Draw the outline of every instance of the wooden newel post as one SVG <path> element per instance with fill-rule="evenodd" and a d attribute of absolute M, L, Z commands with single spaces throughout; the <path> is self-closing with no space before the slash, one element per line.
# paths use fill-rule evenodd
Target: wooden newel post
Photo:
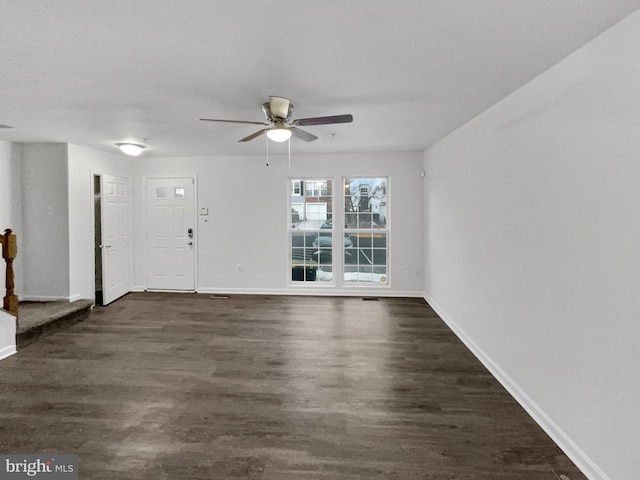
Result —
<path fill-rule="evenodd" d="M 13 261 L 17 255 L 17 246 L 16 235 L 12 233 L 12 229 L 6 229 L 4 235 L 0 235 L 2 246 L 2 256 L 6 263 L 6 273 L 5 278 L 6 294 L 3 300 L 3 308 L 17 317 L 18 311 L 18 298 L 14 293 L 15 286 L 14 279 Z"/>

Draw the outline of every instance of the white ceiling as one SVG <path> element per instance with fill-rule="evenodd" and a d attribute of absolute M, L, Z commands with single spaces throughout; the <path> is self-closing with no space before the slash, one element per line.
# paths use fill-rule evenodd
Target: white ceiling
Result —
<path fill-rule="evenodd" d="M 293 138 L 292 151 L 306 153 L 424 150 L 639 7 L 640 0 L 192 0 L 0 0 L 0 123 L 14 128 L 0 130 L 1 140 L 69 142 L 115 153 L 114 142 L 147 139 L 146 156 L 238 155 L 265 153 L 265 136 L 244 144 L 236 141 L 262 127 L 252 125 L 199 122 L 201 117 L 264 121 L 261 105 L 271 94 L 289 98 L 294 105 L 294 118 L 352 113 L 355 120 L 350 124 L 303 127 L 321 138 L 309 144 Z M 269 145 L 276 152 L 284 146 Z"/>

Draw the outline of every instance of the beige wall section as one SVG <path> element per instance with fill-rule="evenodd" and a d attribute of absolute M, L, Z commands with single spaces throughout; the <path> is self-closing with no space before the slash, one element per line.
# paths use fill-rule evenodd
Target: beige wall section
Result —
<path fill-rule="evenodd" d="M 198 224 L 197 288 L 201 291 L 264 293 L 323 293 L 401 295 L 423 295 L 423 249 L 422 154 L 418 152 L 400 152 L 294 156 L 290 169 L 286 157 L 272 155 L 269 168 L 262 156 L 190 158 L 133 158 L 67 144 L 25 144 L 19 146 L 5 142 L 0 151 L 0 162 L 10 158 L 22 178 L 22 218 L 25 222 L 21 249 L 24 266 L 24 298 L 40 300 L 94 298 L 94 231 L 92 174 L 105 174 L 132 177 L 134 186 L 135 288 L 144 288 L 144 242 L 143 199 L 144 179 L 152 176 L 194 174 L 198 182 L 198 205 L 209 207 L 211 224 Z M 293 288 L 287 287 L 287 190 L 289 177 L 333 177 L 339 186 L 344 176 L 389 176 L 391 194 L 390 287 L 367 289 L 358 288 L 324 289 Z M 237 273 L 237 264 L 243 264 L 242 276 Z M 18 149 L 23 155 L 4 153 Z"/>
<path fill-rule="evenodd" d="M 22 149 L 20 145 L 0 140 L 0 234 L 3 234 L 6 228 L 11 228 L 21 242 L 23 234 L 22 221 Z M 15 332 L 16 322 L 15 317 L 0 309 L 0 360 L 16 353 Z M 15 293 L 21 297 L 23 290 L 23 279 L 22 254 L 14 260 L 15 284 Z M 5 262 L 0 257 L 0 298 L 5 296 Z"/>
<path fill-rule="evenodd" d="M 592 479 L 635 480 L 640 470 L 640 417 L 638 413 L 640 357 L 640 119 L 640 13 L 635 13 L 425 152 L 426 186 L 425 252 L 426 296 L 455 328 L 536 415 Z"/>
<path fill-rule="evenodd" d="M 16 318 L 0 308 L 0 360 L 16 353 Z"/>
<path fill-rule="evenodd" d="M 106 174 L 127 177 L 132 177 L 132 163 L 136 160 L 118 153 L 108 153 L 71 144 L 68 147 L 69 175 L 69 224 L 70 260 L 69 268 L 70 282 L 70 295 L 72 300 L 79 299 L 93 299 L 95 295 L 94 270 L 94 226 L 93 203 L 93 174 Z M 129 271 L 133 271 L 133 257 L 130 257 L 131 267 Z"/>
<path fill-rule="evenodd" d="M 23 231 L 22 248 L 24 272 L 24 299 L 47 300 L 60 300 L 69 299 L 69 214 L 68 179 L 67 144 L 51 143 L 31 143 L 23 145 L 22 186 L 23 190 Z"/>
<path fill-rule="evenodd" d="M 81 298 L 94 299 L 93 217 L 92 173 L 104 173 L 131 177 L 131 159 L 120 154 L 111 154 L 74 145 L 45 143 L 32 143 L 22 144 L 0 141 L 0 196 L 0 228 L 12 227 L 16 232 L 19 240 L 19 254 L 14 264 L 16 272 L 16 290 L 21 299 L 46 300 L 76 300 Z M 4 263 L 0 262 L 0 272 L 4 279 Z"/>
<path fill-rule="evenodd" d="M 4 233 L 4 229 L 11 228 L 18 237 L 19 245 L 19 256 L 15 259 L 14 264 L 16 295 L 22 296 L 24 289 L 24 276 L 22 248 L 23 235 L 22 204 L 22 145 L 4 141 L 0 141 L 0 233 Z M 0 260 L 0 284 L 4 287 L 5 267 L 4 262 Z"/>
<path fill-rule="evenodd" d="M 286 155 L 270 156 L 270 166 L 266 167 L 266 156 L 140 158 L 135 160 L 136 183 L 135 286 L 144 289 L 144 226 L 143 197 L 145 177 L 191 175 L 197 175 L 197 204 L 209 208 L 209 223 L 196 225 L 198 255 L 196 287 L 202 292 L 343 294 L 406 295 L 423 296 L 423 203 L 422 152 L 393 152 L 360 154 L 298 155 L 293 152 L 290 169 Z M 344 176 L 388 176 L 390 180 L 390 288 L 362 288 L 288 287 L 288 225 L 287 200 L 289 192 L 289 178 L 314 177 L 331 177 L 336 181 L 335 195 L 341 195 L 340 185 Z M 242 265 L 242 272 L 238 272 L 237 265 Z"/>

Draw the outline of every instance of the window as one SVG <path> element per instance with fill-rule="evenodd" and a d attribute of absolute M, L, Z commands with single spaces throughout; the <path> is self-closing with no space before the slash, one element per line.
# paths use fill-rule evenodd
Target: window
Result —
<path fill-rule="evenodd" d="M 328 195 L 327 180 L 321 181 L 307 181 L 306 184 L 305 197 L 313 197 L 324 196 Z"/>
<path fill-rule="evenodd" d="M 376 178 L 344 178 L 344 204 L 345 234 L 350 240 L 350 246 L 345 241 L 344 252 L 343 280 L 345 284 L 382 285 L 388 285 L 388 211 L 387 188 L 388 179 L 384 177 Z"/>
<path fill-rule="evenodd" d="M 291 217 L 290 228 L 290 283 L 307 282 L 333 282 L 332 254 L 333 212 L 332 179 L 297 180 L 291 179 L 290 213 Z M 300 196 L 302 186 L 305 186 L 305 196 Z"/>
<path fill-rule="evenodd" d="M 303 184 L 302 180 L 291 180 L 291 195 L 294 196 L 301 196 L 302 194 L 302 184 Z"/>

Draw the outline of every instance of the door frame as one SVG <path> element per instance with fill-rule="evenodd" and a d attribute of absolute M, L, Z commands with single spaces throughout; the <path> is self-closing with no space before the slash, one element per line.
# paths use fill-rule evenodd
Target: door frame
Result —
<path fill-rule="evenodd" d="M 191 179 L 194 188 L 193 209 L 193 223 L 195 231 L 194 239 L 195 243 L 193 262 L 194 262 L 194 290 L 170 290 L 170 292 L 184 292 L 186 293 L 198 291 L 198 266 L 199 236 L 198 211 L 198 189 L 197 174 L 176 173 L 178 174 L 153 174 L 143 175 L 142 180 L 141 196 L 142 204 L 142 222 L 143 230 L 142 249 L 144 253 L 143 267 L 144 265 L 143 279 L 144 291 L 148 290 L 148 270 L 146 250 L 148 225 L 147 224 L 147 203 L 146 199 L 147 191 L 147 181 L 154 179 Z M 159 290 L 154 289 L 154 291 L 163 291 Z"/>

